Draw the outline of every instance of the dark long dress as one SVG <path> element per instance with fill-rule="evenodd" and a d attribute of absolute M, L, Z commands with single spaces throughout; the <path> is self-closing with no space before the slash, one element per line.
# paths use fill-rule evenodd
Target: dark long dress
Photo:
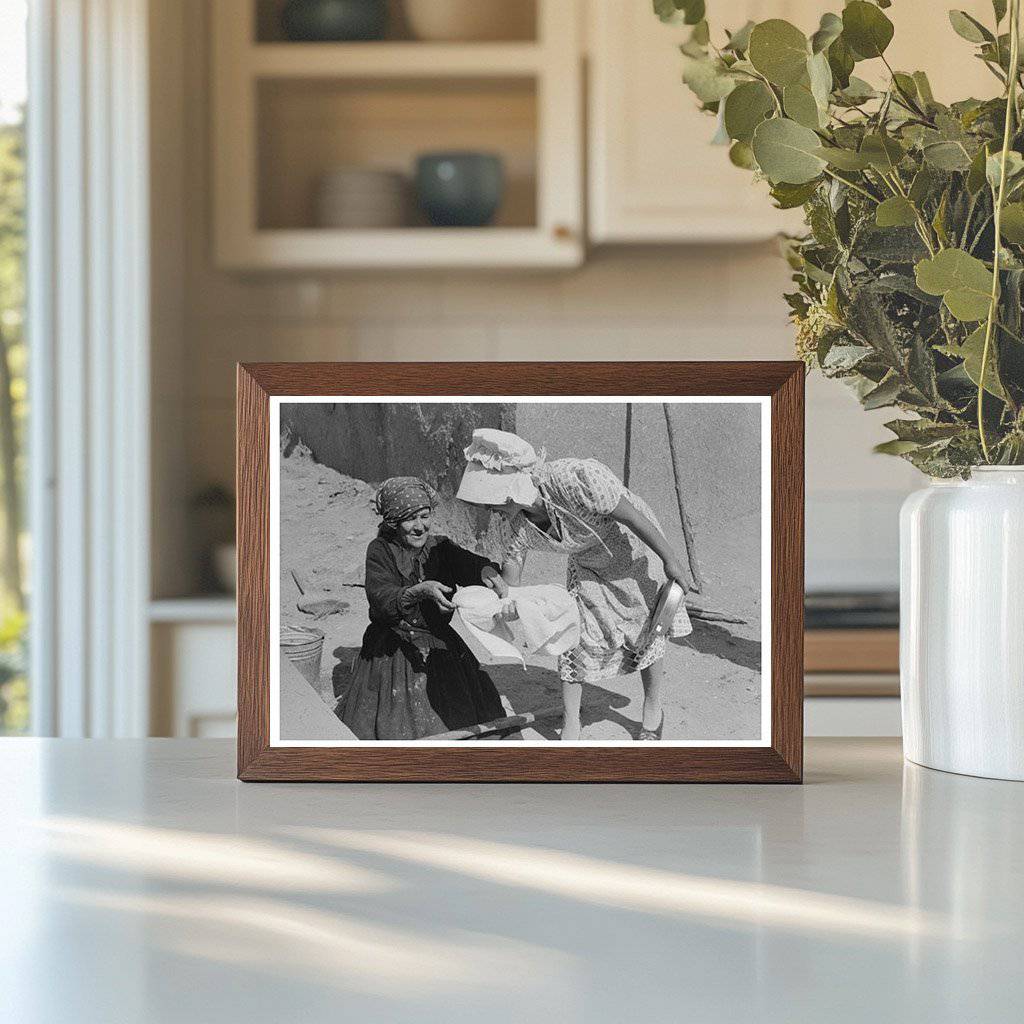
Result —
<path fill-rule="evenodd" d="M 415 739 L 501 717 L 504 713 L 497 689 L 450 624 L 451 614 L 442 611 L 433 600 L 409 601 L 407 589 L 424 580 L 435 580 L 449 586 L 481 584 L 481 569 L 494 564 L 440 536 L 431 536 L 417 553 L 382 535 L 368 544 L 365 583 L 371 621 L 363 636 L 361 650 L 343 692 L 337 692 L 336 715 L 361 739 Z"/>

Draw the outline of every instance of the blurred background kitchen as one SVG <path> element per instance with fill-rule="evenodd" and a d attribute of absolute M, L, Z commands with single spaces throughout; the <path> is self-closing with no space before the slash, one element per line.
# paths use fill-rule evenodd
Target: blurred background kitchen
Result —
<path fill-rule="evenodd" d="M 142 348 L 112 319 L 115 342 L 78 414 L 91 453 L 79 493 L 87 493 L 92 473 L 113 481 L 110 527 L 94 482 L 87 555 L 62 564 L 59 544 L 71 544 L 41 486 L 10 583 L 12 558 L 6 558 L 12 640 L 3 678 L 5 731 L 230 736 L 234 727 L 233 531 L 234 367 L 238 360 L 788 359 L 795 356 L 783 295 L 789 274 L 774 237 L 800 219 L 772 208 L 763 189 L 709 142 L 713 127 L 680 82 L 677 46 L 686 31 L 658 23 L 649 0 L 115 0 L 112 10 L 143 12 L 126 41 L 116 31 L 102 37 L 114 54 L 148 49 L 147 63 L 117 66 L 109 73 L 125 85 L 97 115 L 90 97 L 100 92 L 87 71 L 81 83 L 54 74 L 27 78 L 27 108 L 51 126 L 60 145 L 51 159 L 31 147 L 48 145 L 42 127 L 28 134 L 29 162 L 92 196 L 113 175 L 106 196 L 111 229 L 88 233 L 85 250 L 101 261 L 111 251 L 110 276 L 86 281 L 142 317 Z M 807 726 L 812 735 L 891 735 L 899 732 L 895 591 L 898 583 L 897 512 L 917 473 L 902 461 L 873 454 L 886 413 L 866 414 L 840 384 L 809 377 L 807 406 Z M 59 596 L 44 594 L 40 612 L 64 616 L 64 671 L 48 663 L 46 650 L 27 677 L 16 656 L 27 577 L 79 588 L 69 614 Z M 925 6 L 899 0 L 888 13 L 897 25 L 894 68 L 905 62 L 933 72 L 953 35 Z M 56 97 L 81 87 L 85 112 L 105 131 L 108 151 L 128 154 L 91 184 L 92 155 L 61 164 L 70 142 L 52 116 Z M 708 3 L 713 27 L 779 15 L 809 29 L 834 5 L 810 0 Z M 77 369 L 56 350 L 33 349 L 42 382 L 28 402 L 76 387 Z M 16 288 L 3 292 L 6 349 L 17 380 L 23 380 L 22 298 Z M 3 79 L 4 138 L 19 138 L 24 101 L 16 68 Z M 949 91 L 990 95 L 982 66 L 942 67 Z M 25 39 L 24 3 L 4 0 L 8 57 L 33 46 Z M 74 220 L 73 194 L 27 220 L 41 235 Z M 67 46 L 97 30 L 75 3 L 79 15 L 48 27 Z M 91 675 L 70 689 L 76 628 Z M 50 578 L 24 567 L 55 536 Z M 57 443 L 69 429 L 57 416 L 55 465 L 78 465 Z M 141 313 L 131 304 L 132 275 L 149 292 Z M 102 694 L 107 667 L 121 679 L 112 695 Z M 28 432 L 20 405 L 14 435 L 23 446 Z M 149 97 L 144 109 L 132 108 L 141 79 Z M 134 210 L 149 228 L 132 234 Z M 144 244 L 142 266 L 127 257 Z"/>

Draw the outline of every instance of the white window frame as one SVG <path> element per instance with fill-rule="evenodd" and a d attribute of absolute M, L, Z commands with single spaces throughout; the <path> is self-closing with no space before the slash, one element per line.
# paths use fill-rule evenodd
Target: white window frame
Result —
<path fill-rule="evenodd" d="M 30 696 L 33 732 L 38 735 L 115 737 L 147 735 L 149 715 L 148 595 L 149 591 L 149 307 L 148 0 L 32 0 L 29 18 L 28 160 L 29 508 L 32 549 L 30 613 Z"/>

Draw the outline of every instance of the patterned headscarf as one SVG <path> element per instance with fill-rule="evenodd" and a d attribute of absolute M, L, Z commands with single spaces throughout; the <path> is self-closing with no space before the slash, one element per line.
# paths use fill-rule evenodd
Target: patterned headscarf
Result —
<path fill-rule="evenodd" d="M 374 511 L 382 517 L 384 527 L 394 527 L 412 516 L 421 509 L 434 507 L 436 499 L 435 493 L 429 485 L 419 478 L 407 476 L 390 478 L 382 483 L 375 494 L 374 503 Z"/>

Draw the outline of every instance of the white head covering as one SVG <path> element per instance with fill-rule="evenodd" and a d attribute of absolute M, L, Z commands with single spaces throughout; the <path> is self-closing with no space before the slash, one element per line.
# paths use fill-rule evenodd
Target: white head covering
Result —
<path fill-rule="evenodd" d="M 511 499 L 522 506 L 532 505 L 537 495 L 537 488 L 531 471 L 543 461 L 543 455 L 538 456 L 532 445 L 517 435 L 491 428 L 479 428 L 473 431 L 471 443 L 463 450 L 468 463 L 456 495 L 458 499 L 474 504 L 503 505 Z"/>

